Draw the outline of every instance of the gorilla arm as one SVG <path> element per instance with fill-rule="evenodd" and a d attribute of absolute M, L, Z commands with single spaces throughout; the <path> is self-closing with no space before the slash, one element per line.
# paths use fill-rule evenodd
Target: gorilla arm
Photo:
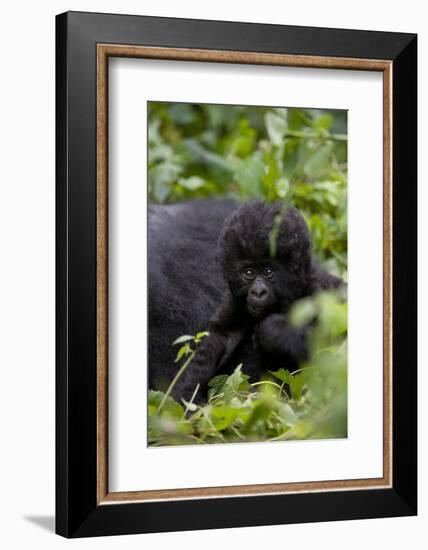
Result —
<path fill-rule="evenodd" d="M 210 379 L 215 376 L 220 366 L 224 365 L 228 359 L 236 349 L 247 333 L 247 326 L 243 325 L 239 306 L 227 289 L 223 298 L 222 304 L 208 326 L 209 335 L 201 341 L 195 357 L 181 377 L 174 388 L 173 395 L 176 398 L 190 399 L 197 385 L 200 384 L 202 388 L 206 386 Z"/>
<path fill-rule="evenodd" d="M 300 328 L 292 327 L 287 320 L 287 313 L 283 312 L 269 315 L 258 324 L 255 333 L 256 340 L 261 349 L 266 353 L 278 356 L 290 356 L 297 362 L 307 359 L 308 353 L 308 336 L 311 329 L 310 324 Z M 311 295 L 321 290 L 334 289 L 344 286 L 343 280 L 323 270 L 312 261 L 310 272 L 308 288 L 304 294 Z"/>

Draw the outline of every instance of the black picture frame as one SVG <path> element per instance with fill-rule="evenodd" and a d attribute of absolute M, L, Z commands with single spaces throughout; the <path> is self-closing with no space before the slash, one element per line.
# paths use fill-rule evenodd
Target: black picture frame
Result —
<path fill-rule="evenodd" d="M 57 15 L 56 22 L 56 377 L 56 533 L 66 537 L 76 537 L 280 524 L 413 515 L 417 514 L 417 331 L 417 187 L 417 35 L 410 34 L 149 17 L 73 12 Z M 96 175 L 97 171 L 97 44 L 143 45 L 157 47 L 264 53 L 390 61 L 392 65 L 392 259 L 392 419 L 392 484 L 389 488 L 325 491 L 249 496 L 99 504 L 97 497 L 97 302 L 96 295 L 97 257 L 96 253 L 97 221 Z"/>

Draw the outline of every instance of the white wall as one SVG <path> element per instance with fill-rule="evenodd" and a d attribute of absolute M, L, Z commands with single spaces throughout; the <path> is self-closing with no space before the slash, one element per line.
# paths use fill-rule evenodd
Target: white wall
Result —
<path fill-rule="evenodd" d="M 345 2 L 341 0 L 293 2 L 266 0 L 259 2 L 220 0 L 205 2 L 198 0 L 115 1 L 111 0 L 84 2 L 58 0 L 54 2 L 8 2 L 3 5 L 0 21 L 1 58 L 0 111 L 0 255 L 2 268 L 0 272 L 0 362 L 2 377 L 0 384 L 0 544 L 7 549 L 30 547 L 57 548 L 68 543 L 53 534 L 54 484 L 54 46 L 54 14 L 68 10 L 81 10 L 317 26 L 370 29 L 420 33 L 420 87 L 426 83 L 427 23 L 421 0 L 409 0 L 405 3 L 390 0 Z M 411 546 L 421 549 L 428 527 L 426 500 L 427 492 L 426 472 L 420 471 L 420 517 L 410 518 L 271 527 L 82 540 L 69 543 L 80 547 L 135 548 L 152 544 L 184 549 L 197 545 L 204 548 L 231 547 L 234 543 L 250 549 L 269 543 L 296 548 L 360 549 L 362 545 L 379 545 L 390 550 Z M 426 172 L 422 156 L 424 139 L 420 135 L 420 213 L 427 210 L 426 193 L 422 187 Z M 422 391 L 427 377 L 420 369 L 420 436 L 428 408 L 422 401 Z M 426 108 L 421 102 L 419 111 L 420 133 L 425 132 Z M 422 342 L 423 326 L 421 317 L 420 330 L 421 366 L 426 358 L 426 345 Z M 420 439 L 420 465 L 426 460 L 426 441 Z M 420 290 L 420 310 L 426 309 L 426 294 Z M 425 275 L 424 257 L 420 262 L 420 281 Z M 420 215 L 420 230 L 428 227 Z M 422 234 L 419 247 L 422 253 L 424 242 Z"/>

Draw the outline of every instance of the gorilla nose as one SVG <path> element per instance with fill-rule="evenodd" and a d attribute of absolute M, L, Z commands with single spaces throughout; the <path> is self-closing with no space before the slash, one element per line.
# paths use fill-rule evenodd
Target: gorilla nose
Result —
<path fill-rule="evenodd" d="M 267 292 L 266 288 L 260 287 L 256 287 L 251 289 L 250 294 L 251 298 L 254 300 L 258 302 L 263 302 L 267 297 Z"/>

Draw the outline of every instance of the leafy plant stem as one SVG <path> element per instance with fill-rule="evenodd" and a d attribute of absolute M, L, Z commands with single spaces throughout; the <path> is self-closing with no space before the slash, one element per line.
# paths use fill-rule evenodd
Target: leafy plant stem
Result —
<path fill-rule="evenodd" d="M 280 391 L 280 392 L 284 393 L 287 398 L 289 398 L 288 397 L 287 393 L 283 389 L 282 385 L 280 385 L 274 382 L 265 380 L 263 381 L 256 382 L 250 385 L 253 387 L 260 385 L 271 385 L 277 387 Z"/>
<path fill-rule="evenodd" d="M 323 367 L 322 367 L 318 365 L 313 365 L 309 366 L 306 366 L 302 368 L 296 370 L 290 373 L 292 377 L 293 376 L 297 374 L 300 373 L 309 369 L 317 369 L 322 370 Z"/>
<path fill-rule="evenodd" d="M 191 406 L 196 395 L 200 387 L 200 383 L 198 383 L 192 395 L 190 400 L 187 404 L 185 410 L 183 414 L 183 418 L 185 418 L 188 411 Z"/>
<path fill-rule="evenodd" d="M 236 429 L 232 424 L 230 427 L 231 429 L 240 439 L 245 441 L 245 437 L 240 433 L 238 429 Z"/>
<path fill-rule="evenodd" d="M 171 393 L 177 382 L 182 375 L 185 371 L 193 359 L 195 355 L 195 351 L 193 351 L 185 362 L 178 371 L 168 388 L 164 395 L 164 396 L 158 408 L 158 413 L 160 412 Z"/>
<path fill-rule="evenodd" d="M 285 383 L 286 382 L 282 382 L 282 383 L 280 387 L 284 394 L 286 395 L 287 399 L 290 399 L 290 396 L 284 387 Z"/>
<path fill-rule="evenodd" d="M 347 141 L 348 139 L 346 134 L 332 134 L 320 135 L 315 133 L 305 132 L 293 131 L 289 130 L 285 133 L 284 137 L 291 137 L 301 139 L 315 139 L 322 140 L 343 141 Z"/>

